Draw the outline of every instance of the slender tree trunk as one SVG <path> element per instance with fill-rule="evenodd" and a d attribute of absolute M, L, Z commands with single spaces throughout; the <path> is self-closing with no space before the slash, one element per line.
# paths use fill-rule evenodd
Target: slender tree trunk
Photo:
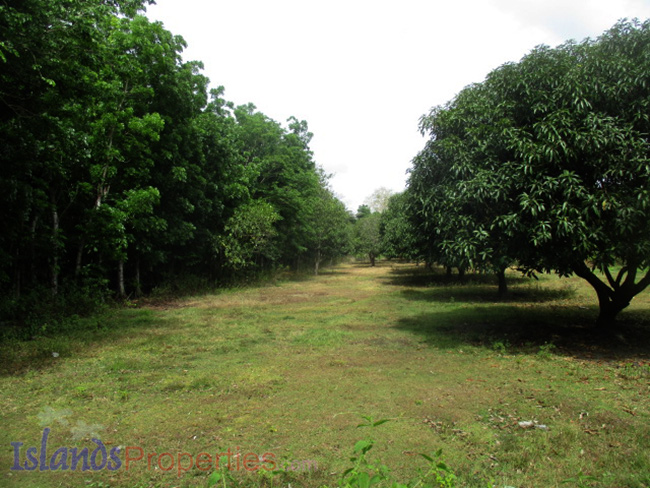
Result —
<path fill-rule="evenodd" d="M 459 279 L 461 281 L 463 281 L 465 277 L 466 269 L 463 267 L 458 267 Z"/>
<path fill-rule="evenodd" d="M 118 263 L 118 292 L 120 297 L 123 298 L 126 296 L 124 281 L 124 259 L 120 259 Z"/>
<path fill-rule="evenodd" d="M 85 245 L 85 241 L 86 240 L 82 239 L 78 247 L 77 252 L 75 264 L 75 270 L 74 277 L 75 275 L 75 280 L 78 280 L 80 276 L 81 272 L 82 265 L 83 253 Z"/>
<path fill-rule="evenodd" d="M 315 261 L 314 274 L 317 275 L 319 274 L 319 270 L 321 259 L 321 252 L 319 248 L 316 252 Z"/>
<path fill-rule="evenodd" d="M 14 298 L 19 299 L 21 295 L 21 286 L 22 272 L 20 262 L 20 256 L 19 249 L 16 253 L 16 262 L 14 266 Z"/>
<path fill-rule="evenodd" d="M 376 259 L 374 254 L 373 253 L 369 253 L 370 264 L 372 268 L 373 267 L 374 267 L 376 263 Z"/>
<path fill-rule="evenodd" d="M 497 271 L 498 283 L 498 293 L 500 297 L 502 297 L 506 295 L 508 291 L 507 283 L 505 275 L 505 269 L 501 269 Z"/>
<path fill-rule="evenodd" d="M 142 294 L 141 284 L 140 271 L 140 259 L 137 259 L 135 267 L 136 267 L 135 272 L 135 291 L 136 297 L 140 297 Z"/>
<path fill-rule="evenodd" d="M 31 230 L 30 249 L 30 282 L 32 286 L 36 283 L 37 279 L 36 266 L 36 231 L 39 218 L 37 215 L 32 222 Z"/>
<path fill-rule="evenodd" d="M 446 274 L 447 280 L 450 280 L 452 278 L 453 270 L 451 266 L 446 266 Z"/>
<path fill-rule="evenodd" d="M 53 195 L 52 197 L 52 240 L 52 256 L 50 269 L 51 275 L 50 287 L 52 296 L 58 296 L 59 280 L 59 216 Z"/>

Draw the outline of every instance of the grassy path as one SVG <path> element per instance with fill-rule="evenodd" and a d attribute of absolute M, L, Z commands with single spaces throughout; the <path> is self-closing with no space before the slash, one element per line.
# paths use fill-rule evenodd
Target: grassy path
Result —
<path fill-rule="evenodd" d="M 598 479 L 584 486 L 650 487 L 650 365 L 648 361 L 650 305 L 647 293 L 637 298 L 621 336 L 590 340 L 582 327 L 594 317 L 593 298 L 580 282 L 545 278 L 541 285 L 511 276 L 511 297 L 497 302 L 493 283 L 481 276 L 468 285 L 445 284 L 442 276 L 425 274 L 411 266 L 384 264 L 377 268 L 346 264 L 317 278 L 226 292 L 159 305 L 120 310 L 89 322 L 89 330 L 60 337 L 2 346 L 0 461 L 2 486 L 206 487 L 209 471 L 196 468 L 198 454 L 232 453 L 232 464 L 253 453 L 280 467 L 296 468 L 270 478 L 263 469 L 251 475 L 241 464 L 238 475 L 247 486 L 335 486 L 357 440 L 371 436 L 377 441 L 372 453 L 390 467 L 396 479 L 408 481 L 424 464 L 417 454 L 443 450 L 445 460 L 458 476 L 457 486 L 485 486 L 551 487 L 582 472 Z M 40 447 L 44 427 L 49 427 L 47 459 L 59 448 L 97 449 L 96 437 L 110 450 L 120 446 L 120 470 L 14 471 L 14 442 L 21 442 L 20 465 L 34 466 L 26 460 L 27 447 Z M 364 415 L 393 420 L 372 431 L 356 428 Z M 178 476 L 178 453 L 187 453 L 184 464 L 194 467 Z M 125 467 L 125 449 L 129 446 L 132 459 L 142 452 L 144 458 Z M 548 429 L 519 427 L 522 421 L 535 421 Z"/>

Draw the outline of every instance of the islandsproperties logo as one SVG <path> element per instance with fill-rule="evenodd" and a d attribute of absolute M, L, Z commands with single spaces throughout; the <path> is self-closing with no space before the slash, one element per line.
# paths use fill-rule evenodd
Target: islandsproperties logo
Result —
<path fill-rule="evenodd" d="M 260 470 L 275 471 L 278 467 L 275 454 L 267 452 L 260 455 L 251 452 L 242 453 L 239 447 L 215 453 L 201 452 L 195 456 L 186 452 L 147 452 L 141 447 L 135 446 L 107 448 L 100 439 L 92 438 L 95 448 L 60 447 L 53 451 L 47 447 L 51 430 L 48 426 L 43 431 L 39 446 L 26 447 L 24 442 L 10 442 L 13 449 L 13 464 L 10 469 L 14 471 L 100 471 L 104 470 L 115 471 L 123 468 L 128 472 L 134 465 L 141 464 L 150 470 L 158 469 L 164 472 L 175 471 L 179 477 L 184 473 L 194 468 L 204 472 L 213 470 L 226 469 L 230 471 L 241 471 L 256 472 Z"/>
<path fill-rule="evenodd" d="M 107 431 L 102 425 L 88 424 L 75 416 L 71 410 L 57 410 L 47 407 L 37 415 L 42 432 L 39 443 L 35 438 L 32 442 L 25 440 L 10 442 L 13 456 L 12 463 L 9 469 L 12 473 L 28 476 L 30 472 L 62 471 L 67 472 L 129 471 L 133 469 L 174 473 L 179 477 L 191 470 L 195 469 L 205 473 L 222 470 L 254 472 L 261 471 L 314 471 L 318 469 L 317 461 L 306 460 L 281 463 L 273 452 L 254 453 L 244 450 L 239 447 L 191 453 L 172 450 L 153 452 L 143 446 L 133 445 L 122 445 L 112 448 L 112 442 L 102 441 L 101 432 Z M 62 448 L 62 438 L 70 440 Z M 59 430 L 53 431 L 55 425 Z"/>

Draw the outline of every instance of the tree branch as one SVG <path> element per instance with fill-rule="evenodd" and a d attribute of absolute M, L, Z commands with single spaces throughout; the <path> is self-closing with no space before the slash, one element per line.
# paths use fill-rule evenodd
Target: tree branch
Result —
<path fill-rule="evenodd" d="M 614 290 L 618 290 L 619 288 L 620 273 L 616 280 L 615 281 L 609 270 L 608 266 L 604 266 L 604 272 L 608 280 L 610 285 Z"/>
<path fill-rule="evenodd" d="M 603 293 L 612 298 L 615 293 L 616 292 L 594 274 L 583 261 L 575 263 L 572 267 L 574 273 L 578 276 L 584 279 L 595 289 L 597 293 Z"/>
<path fill-rule="evenodd" d="M 625 267 L 622 267 L 617 276 L 616 281 L 616 283 L 619 287 L 623 277 L 628 271 L 628 266 L 623 266 Z"/>

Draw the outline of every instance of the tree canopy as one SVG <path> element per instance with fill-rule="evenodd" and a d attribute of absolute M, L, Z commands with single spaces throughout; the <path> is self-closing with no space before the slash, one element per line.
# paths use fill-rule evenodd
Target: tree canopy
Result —
<path fill-rule="evenodd" d="M 554 49 L 541 45 L 517 63 L 506 64 L 489 74 L 485 82 L 467 87 L 445 106 L 437 107 L 421 120 L 421 130 L 430 137 L 423 151 L 415 158 L 409 180 L 412 222 L 427 239 L 425 247 L 439 261 L 498 271 L 515 263 L 527 272 L 555 272 L 563 276 L 574 274 L 587 280 L 597 293 L 600 306 L 599 324 L 609 324 L 635 295 L 650 285 L 650 153 L 649 137 L 650 71 L 650 22 L 622 21 L 597 39 L 566 43 Z"/>
<path fill-rule="evenodd" d="M 46 292 L 57 302 L 84 291 L 90 296 L 100 296 L 109 290 L 121 296 L 136 294 L 185 275 L 197 275 L 218 283 L 284 266 L 299 267 L 301 259 L 319 266 L 320 260 L 341 255 L 347 247 L 347 213 L 328 188 L 327 178 L 313 160 L 308 123 L 292 117 L 283 125 L 260 113 L 253 104 L 237 106 L 224 99 L 224 88 L 209 89 L 209 80 L 201 73 L 202 63 L 182 60 L 185 41 L 140 14 L 148 2 L 136 0 L 103 0 L 92 2 L 29 0 L 4 3 L 0 8 L 0 204 L 3 232 L 0 236 L 0 289 L 3 315 L 16 318 L 32 295 Z"/>

